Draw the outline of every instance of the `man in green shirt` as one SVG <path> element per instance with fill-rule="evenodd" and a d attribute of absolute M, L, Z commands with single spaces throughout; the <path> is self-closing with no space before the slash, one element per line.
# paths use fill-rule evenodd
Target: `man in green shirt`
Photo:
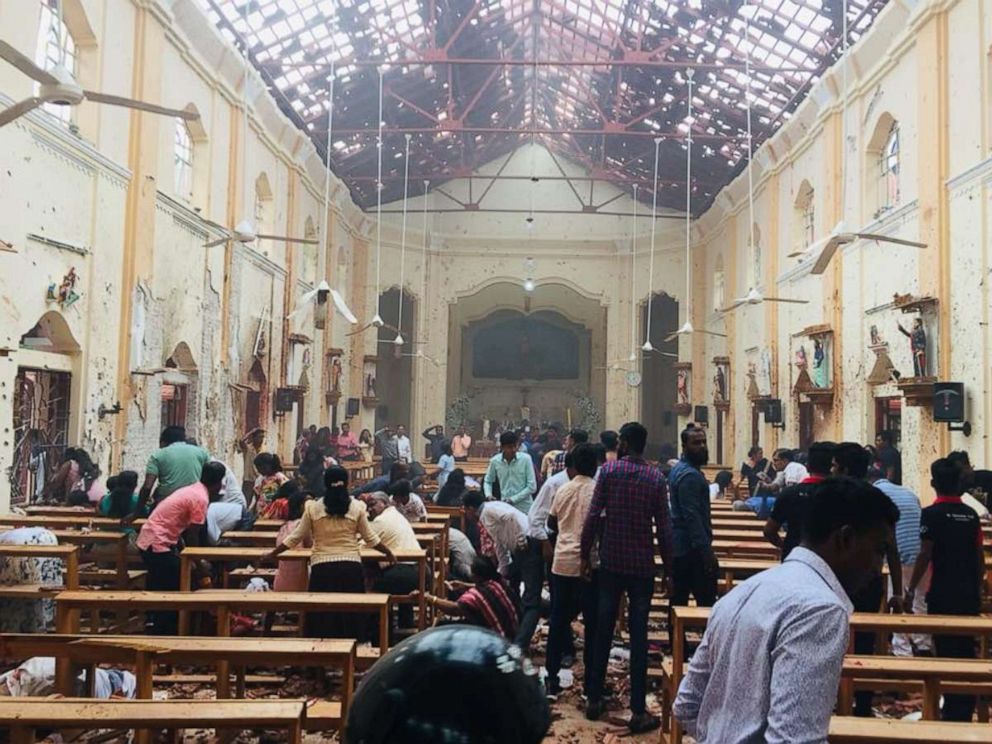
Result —
<path fill-rule="evenodd" d="M 137 508 L 124 522 L 130 522 L 143 511 L 156 484 L 155 499 L 156 503 L 181 488 L 199 482 L 203 467 L 210 459 L 209 453 L 201 447 L 187 443 L 185 428 L 180 426 L 168 426 L 163 431 L 160 438 L 160 448 L 149 457 L 146 467 L 145 480 L 140 490 Z"/>
<path fill-rule="evenodd" d="M 525 514 L 529 512 L 537 488 L 533 462 L 529 456 L 518 451 L 518 436 L 514 431 L 503 432 L 500 438 L 501 452 L 490 459 L 484 481 L 484 492 L 487 499 L 493 499 L 493 484 L 498 480 L 501 500 L 513 506 Z"/>

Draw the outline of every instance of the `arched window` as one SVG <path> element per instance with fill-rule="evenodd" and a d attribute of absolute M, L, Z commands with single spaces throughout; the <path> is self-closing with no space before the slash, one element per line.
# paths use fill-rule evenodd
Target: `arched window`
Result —
<path fill-rule="evenodd" d="M 192 200 L 193 192 L 193 165 L 194 159 L 193 140 L 188 125 L 184 119 L 176 118 L 175 123 L 174 148 L 174 188 L 176 196 L 187 201 Z"/>
<path fill-rule="evenodd" d="M 64 67 L 75 79 L 77 63 L 77 55 L 76 44 L 65 23 L 59 20 L 55 10 L 57 0 L 45 0 L 41 5 L 41 9 L 36 63 L 47 71 L 59 66 Z M 68 126 L 72 120 L 72 105 L 44 104 L 43 109 Z"/>
<path fill-rule="evenodd" d="M 794 207 L 793 219 L 794 247 L 799 251 L 807 249 L 815 240 L 816 236 L 815 229 L 815 191 L 805 179 L 801 184 L 796 196 Z"/>
<path fill-rule="evenodd" d="M 763 262 L 761 240 L 761 231 L 757 224 L 751 225 L 751 234 L 745 238 L 750 244 L 749 266 L 746 276 L 747 278 L 748 288 L 756 288 L 761 285 L 763 272 Z"/>
<path fill-rule="evenodd" d="M 899 180 L 900 172 L 900 151 L 899 128 L 898 123 L 893 120 L 878 156 L 878 215 L 898 205 L 900 198 Z"/>
<path fill-rule="evenodd" d="M 712 308 L 714 312 L 719 312 L 726 306 L 725 291 L 725 276 L 722 256 L 718 256 L 714 266 L 713 279 Z"/>
<path fill-rule="evenodd" d="M 876 123 L 866 150 L 866 203 L 868 207 L 868 218 L 876 219 L 900 204 L 901 153 L 899 123 L 888 113 L 882 113 Z"/>
<path fill-rule="evenodd" d="M 257 177 L 255 185 L 255 198 L 253 219 L 254 219 L 256 232 L 260 234 L 272 234 L 272 192 L 267 175 L 263 172 Z"/>

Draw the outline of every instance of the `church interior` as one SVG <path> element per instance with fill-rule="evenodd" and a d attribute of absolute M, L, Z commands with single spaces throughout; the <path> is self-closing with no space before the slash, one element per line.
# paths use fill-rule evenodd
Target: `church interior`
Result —
<path fill-rule="evenodd" d="M 979 470 L 991 464 L 992 10 L 981 0 L 259 0 L 6 0 L 0 12 L 0 526 L 0 606 L 33 606 L 37 623 L 0 624 L 2 669 L 24 672 L 27 659 L 52 660 L 50 687 L 0 686 L 0 727 L 18 742 L 110 729 L 150 742 L 161 730 L 348 741 L 415 741 L 360 734 L 362 699 L 403 637 L 404 604 L 416 611 L 411 643 L 441 623 L 450 574 L 449 528 L 473 535 L 467 508 L 435 505 L 438 462 L 428 430 L 471 437 L 457 465 L 486 493 L 508 431 L 533 448 L 540 434 L 614 431 L 635 420 L 648 429 L 644 458 L 661 466 L 680 457 L 687 427 L 706 432 L 708 484 L 723 470 L 736 478 L 754 450 L 806 453 L 816 441 L 873 443 L 882 431 L 901 454 L 901 482 L 926 506 L 935 500 L 930 463 L 963 450 Z M 379 635 L 332 641 L 307 638 L 321 593 L 247 592 L 269 581 L 259 561 L 286 536 L 260 512 L 218 546 L 175 550 L 181 586 L 168 603 L 180 629 L 167 643 L 146 629 L 139 616 L 161 611 L 162 585 L 146 583 L 159 568 L 141 555 L 143 533 L 97 507 L 115 475 L 136 471 L 135 498 L 152 469 L 167 430 L 178 428 L 252 498 L 273 476 L 258 467 L 261 452 L 277 455 L 283 480 L 301 477 L 316 428 L 342 435 L 356 435 L 355 462 L 335 451 L 322 464 L 346 469 L 352 488 L 386 477 L 392 462 L 419 463 L 426 511 L 406 563 L 420 571 L 416 591 L 333 605 L 345 618 L 372 612 Z M 911 673 L 879 667 L 873 688 L 845 671 L 828 741 L 992 741 L 986 697 L 971 724 L 941 724 L 932 699 L 946 670 Z M 578 662 L 541 735 L 553 742 L 613 742 L 625 735 L 629 630 L 621 620 L 606 676 L 618 704 L 600 721 L 585 720 Z M 706 626 L 675 624 L 659 579 L 651 607 L 647 673 L 649 713 L 659 716 L 662 741 L 693 741 L 670 712 L 681 680 L 683 639 Z M 711 537 L 721 547 L 721 594 L 780 558 L 762 536 L 766 518 L 728 504 L 712 504 Z M 100 492 L 83 505 L 55 501 L 51 484 L 81 448 Z M 133 672 L 137 690 L 94 700 L 107 665 Z M 543 680 L 547 613 L 520 668 Z M 852 718 L 844 706 L 856 689 L 875 689 L 875 718 Z M 992 697 L 992 670 L 949 679 Z M 46 548 L 3 538 L 24 528 L 55 536 Z M 406 429 L 408 454 L 388 454 L 398 426 Z M 300 665 L 327 669 L 320 695 Z M 973 625 L 986 656 L 992 616 Z M 215 588 L 194 592 L 201 559 Z M 50 565 L 44 577 L 6 579 L 35 565 Z M 87 670 L 88 691 L 70 692 L 79 670 Z M 891 732 L 870 722 L 913 718 Z M 535 500 L 546 475 L 535 458 Z M 26 698 L 8 709 L 5 694 Z"/>

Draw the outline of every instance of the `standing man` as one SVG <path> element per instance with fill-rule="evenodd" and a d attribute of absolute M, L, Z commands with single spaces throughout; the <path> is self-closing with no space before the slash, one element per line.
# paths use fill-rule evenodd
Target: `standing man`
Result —
<path fill-rule="evenodd" d="M 895 528 L 895 539 L 904 578 L 911 576 L 921 549 L 920 529 L 921 525 L 921 507 L 918 497 L 906 487 L 895 485 L 885 477 L 880 468 L 872 464 L 868 471 L 867 480 L 889 497 L 899 510 L 899 518 Z M 907 634 L 898 633 L 893 634 L 891 647 L 893 655 L 912 657 L 915 651 L 924 655 L 930 655 L 932 648 L 931 637 L 925 634 L 914 634 L 911 639 Z M 927 614 L 926 591 L 913 595 L 913 603 L 905 606 L 914 614 Z M 889 594 L 893 593 L 891 578 L 889 584 Z"/>
<path fill-rule="evenodd" d="M 695 597 L 698 606 L 709 607 L 716 601 L 718 563 L 712 548 L 712 532 L 708 483 L 699 469 L 709 461 L 705 430 L 696 427 L 683 430 L 680 437 L 683 450 L 682 457 L 669 474 L 674 539 L 673 588 L 670 605 L 675 606 L 687 605 L 690 595 Z"/>
<path fill-rule="evenodd" d="M 673 714 L 699 744 L 737 744 L 754 742 L 826 744 L 830 718 L 835 706 L 843 659 L 847 649 L 851 604 L 849 597 L 881 570 L 881 558 L 898 516 L 897 508 L 880 491 L 863 482 L 844 478 L 829 478 L 812 497 L 806 531 L 800 544 L 781 565 L 761 572 L 734 588 L 712 610 L 701 645 L 693 656 L 673 706 Z"/>
<path fill-rule="evenodd" d="M 499 573 L 509 580 L 512 592 L 517 595 L 521 582 L 525 585 L 521 598 L 523 613 L 514 643 L 526 654 L 540 617 L 541 595 L 543 584 L 543 560 L 540 545 L 527 535 L 528 521 L 524 513 L 503 501 L 485 501 L 483 495 L 477 491 L 468 491 L 463 500 L 466 517 L 479 523 L 495 544 Z"/>
<path fill-rule="evenodd" d="M 414 461 L 411 442 L 406 433 L 405 425 L 398 425 L 396 432 L 396 439 L 398 459 L 403 462 L 410 463 Z"/>
<path fill-rule="evenodd" d="M 901 463 L 901 453 L 894 447 L 894 436 L 892 430 L 884 430 L 877 433 L 875 441 L 879 463 L 885 478 L 890 482 L 896 485 L 901 485 L 902 468 Z"/>
<path fill-rule="evenodd" d="M 552 475 L 559 473 L 565 469 L 565 457 L 567 453 L 573 449 L 576 445 L 588 442 L 588 432 L 580 429 L 572 429 L 566 437 L 564 449 L 557 453 L 553 462 L 550 473 Z"/>
<path fill-rule="evenodd" d="M 338 456 L 340 460 L 352 461 L 360 459 L 360 455 L 358 447 L 358 441 L 356 435 L 351 431 L 349 422 L 344 422 L 341 426 L 337 444 L 338 452 Z"/>
<path fill-rule="evenodd" d="M 933 504 L 922 510 L 920 531 L 921 547 L 907 591 L 906 602 L 913 605 L 915 593 L 928 569 L 932 565 L 932 575 L 927 600 L 928 612 L 932 614 L 965 615 L 978 616 L 981 610 L 981 587 L 984 575 L 984 555 L 981 523 L 976 512 L 961 502 L 960 468 L 953 462 L 943 457 L 931 465 L 932 486 L 938 495 Z M 933 635 L 936 656 L 968 659 L 976 657 L 975 637 L 955 635 Z M 946 721 L 972 722 L 975 705 L 975 697 L 945 693 L 942 719 Z"/>
<path fill-rule="evenodd" d="M 618 460 L 604 464 L 600 471 L 591 505 L 582 530 L 580 551 L 582 574 L 591 577 L 593 547 L 598 537 L 600 563 L 596 626 L 591 672 L 588 676 L 586 718 L 597 721 L 603 713 L 603 691 L 608 660 L 621 597 L 625 592 L 628 599 L 628 630 L 630 635 L 631 717 L 628 725 L 633 734 L 657 728 L 660 721 L 646 712 L 647 660 L 647 628 L 655 574 L 655 535 L 666 575 L 666 588 L 672 565 L 672 535 L 664 477 L 659 469 L 642 459 L 649 432 L 638 422 L 629 422 L 619 430 Z"/>
<path fill-rule="evenodd" d="M 426 429 L 421 435 L 428 440 L 430 449 L 430 462 L 435 465 L 443 454 L 443 448 L 445 441 L 444 429 L 442 425 L 436 425 Z"/>
<path fill-rule="evenodd" d="M 868 468 L 871 458 L 863 446 L 855 442 L 841 442 L 835 449 L 832 472 L 836 475 L 843 475 L 861 481 L 866 481 Z M 897 613 L 903 612 L 903 585 L 901 564 L 895 536 L 891 534 L 886 546 L 886 560 L 893 589 L 888 604 L 888 609 Z M 857 593 L 850 595 L 855 611 L 876 613 L 880 612 L 885 586 L 883 574 L 879 571 Z M 871 632 L 855 633 L 853 653 L 871 655 L 875 652 L 876 634 Z M 854 716 L 872 717 L 873 692 L 868 690 L 855 693 Z"/>
<path fill-rule="evenodd" d="M 139 493 L 139 500 L 136 509 L 123 521 L 129 523 L 143 513 L 150 497 L 157 484 L 155 499 L 157 503 L 179 489 L 198 482 L 204 467 L 210 460 L 210 455 L 201 447 L 187 443 L 185 428 L 180 426 L 168 426 L 163 429 L 160 439 L 160 448 L 151 455 L 147 461 L 145 479 Z"/>
<path fill-rule="evenodd" d="M 554 546 L 550 580 L 551 590 L 551 611 L 546 666 L 548 675 L 547 688 L 549 695 L 558 695 L 561 689 L 558 677 L 563 658 L 573 644 L 571 622 L 581 610 L 584 624 L 584 652 L 585 690 L 589 689 L 596 618 L 596 582 L 581 575 L 581 535 L 592 501 L 596 484 L 594 478 L 598 465 L 597 451 L 589 444 L 579 444 L 569 454 L 565 472 L 574 476 L 558 488 L 552 498 L 548 520 L 553 526 Z M 549 479 L 548 484 L 559 476 Z"/>
<path fill-rule="evenodd" d="M 793 549 L 799 545 L 810 501 L 820 484 L 830 475 L 836 445 L 832 442 L 815 442 L 810 446 L 807 467 L 810 474 L 798 484 L 786 487 L 777 498 L 764 527 L 764 534 L 767 540 L 781 550 L 783 561 Z M 784 525 L 786 529 L 784 540 L 780 535 L 780 530 Z"/>
<path fill-rule="evenodd" d="M 458 427 L 456 434 L 452 439 L 452 452 L 454 457 L 457 462 L 463 462 L 468 460 L 470 450 L 472 443 L 472 439 L 465 429 L 464 425 Z"/>
<path fill-rule="evenodd" d="M 500 492 L 500 500 L 513 506 L 526 515 L 532 504 L 533 497 L 537 489 L 533 465 L 530 457 L 518 451 L 518 435 L 511 430 L 500 435 L 500 445 L 501 451 L 490 459 L 483 484 L 486 499 L 493 499 L 493 485 L 498 481 Z"/>
<path fill-rule="evenodd" d="M 204 543 L 201 526 L 205 525 L 209 504 L 219 500 L 226 469 L 220 462 L 208 462 L 202 466 L 199 481 L 176 490 L 160 502 L 143 525 L 136 541 L 136 546 L 148 571 L 146 585 L 147 591 L 178 591 L 180 587 L 180 542 L 194 546 Z M 148 612 L 153 634 L 160 635 L 175 635 L 177 631 L 177 612 Z"/>
<path fill-rule="evenodd" d="M 394 462 L 400 461 L 397 438 L 389 424 L 374 433 L 375 441 L 378 447 L 381 458 L 381 472 L 383 475 L 388 474 Z"/>
<path fill-rule="evenodd" d="M 957 466 L 961 474 L 962 503 L 971 508 L 977 513 L 980 519 L 985 520 L 989 517 L 990 496 L 992 496 L 992 471 L 986 470 L 975 470 L 966 451 L 952 451 L 946 458 Z"/>

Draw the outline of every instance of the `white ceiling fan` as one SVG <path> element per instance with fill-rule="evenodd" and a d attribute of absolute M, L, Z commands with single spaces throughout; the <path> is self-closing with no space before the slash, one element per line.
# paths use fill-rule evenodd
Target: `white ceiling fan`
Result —
<path fill-rule="evenodd" d="M 810 272 L 815 275 L 823 274 L 838 249 L 843 246 L 861 240 L 867 240 L 923 249 L 927 247 L 926 243 L 893 237 L 881 234 L 849 231 L 845 223 L 841 220 L 835 227 L 830 235 L 811 244 L 807 249 L 790 253 L 787 257 L 800 259 L 813 255 L 818 256 Z"/>
<path fill-rule="evenodd" d="M 692 132 L 693 110 L 692 102 L 694 69 L 690 68 L 686 71 L 688 91 L 687 101 L 688 105 L 686 146 L 687 160 L 685 231 L 686 304 L 686 320 L 679 328 L 665 337 L 664 342 L 669 342 L 680 336 L 697 333 L 717 337 L 725 338 L 726 334 L 694 327 L 691 321 L 692 306 L 691 257 L 690 249 L 691 243 L 691 214 Z M 649 338 L 641 348 L 645 351 L 654 351 Z M 657 179 L 657 143 L 656 145 L 656 181 Z"/>
<path fill-rule="evenodd" d="M 200 117 L 194 112 L 169 108 L 129 98 L 83 89 L 65 66 L 65 46 L 60 44 L 60 63 L 48 70 L 42 68 L 7 42 L 0 40 L 0 57 L 39 84 L 38 94 L 20 101 L 0 112 L 0 128 L 44 104 L 75 106 L 86 100 L 99 103 L 130 108 L 152 113 L 181 118 L 185 120 L 195 120 Z M 61 34 L 62 22 L 61 0 L 54 2 L 53 24 L 57 24 L 56 29 Z"/>
<path fill-rule="evenodd" d="M 328 160 L 326 164 L 321 233 L 318 263 L 320 269 L 326 268 L 327 230 L 327 222 L 329 210 L 331 171 L 330 158 L 333 124 L 334 92 L 334 65 L 332 61 L 328 77 L 328 116 L 326 142 L 326 149 Z M 328 295 L 332 298 L 336 310 L 351 324 L 357 324 L 357 319 L 348 306 L 342 293 L 332 288 L 325 278 L 313 289 L 303 294 L 298 302 L 297 307 L 289 317 L 291 318 L 307 309 L 313 300 L 317 299 L 317 308 L 314 312 L 319 312 Z"/>
<path fill-rule="evenodd" d="M 810 273 L 816 275 L 822 275 L 839 248 L 862 239 L 922 249 L 927 247 L 927 243 L 902 239 L 880 234 L 849 230 L 844 221 L 846 210 L 848 149 L 847 145 L 848 137 L 848 61 L 846 57 L 849 39 L 848 26 L 848 1 L 844 0 L 842 4 L 843 22 L 841 54 L 839 58 L 843 64 L 842 73 L 842 140 L 841 182 L 842 186 L 841 219 L 828 236 L 814 242 L 807 249 L 787 254 L 791 258 L 803 258 L 814 255 L 817 257 Z"/>
<path fill-rule="evenodd" d="M 765 302 L 776 302 L 798 304 L 809 304 L 808 300 L 795 299 L 763 296 L 758 289 L 752 287 L 744 297 L 737 298 L 727 307 L 722 309 L 721 312 L 729 312 L 744 305 L 756 305 Z"/>
<path fill-rule="evenodd" d="M 259 234 L 256 230 L 256 226 L 248 216 L 249 212 L 248 191 L 247 141 L 248 137 L 248 85 L 250 78 L 250 64 L 247 47 L 244 51 L 244 60 L 245 64 L 243 81 L 242 112 L 243 116 L 241 144 L 241 159 L 243 178 L 242 200 L 243 218 L 232 227 L 226 227 L 205 219 L 205 221 L 217 228 L 223 233 L 223 237 L 206 243 L 203 247 L 210 248 L 232 242 L 246 244 L 259 240 L 270 240 L 287 243 L 315 245 L 319 245 L 319 240 L 267 234 Z M 248 3 L 244 3 L 242 17 L 246 25 Z"/>
<path fill-rule="evenodd" d="M 751 82 L 750 65 L 750 49 L 745 44 L 745 94 L 747 134 L 748 211 L 748 255 L 752 253 L 754 241 L 754 197 L 752 163 L 752 115 L 750 93 Z M 798 304 L 810 304 L 807 300 L 763 296 L 756 287 L 751 287 L 744 297 L 734 299 L 728 307 L 722 308 L 720 312 L 729 312 L 745 305 L 756 305 L 765 302 L 774 302 Z M 750 16 L 745 14 L 745 40 L 749 41 L 750 33 Z"/>

